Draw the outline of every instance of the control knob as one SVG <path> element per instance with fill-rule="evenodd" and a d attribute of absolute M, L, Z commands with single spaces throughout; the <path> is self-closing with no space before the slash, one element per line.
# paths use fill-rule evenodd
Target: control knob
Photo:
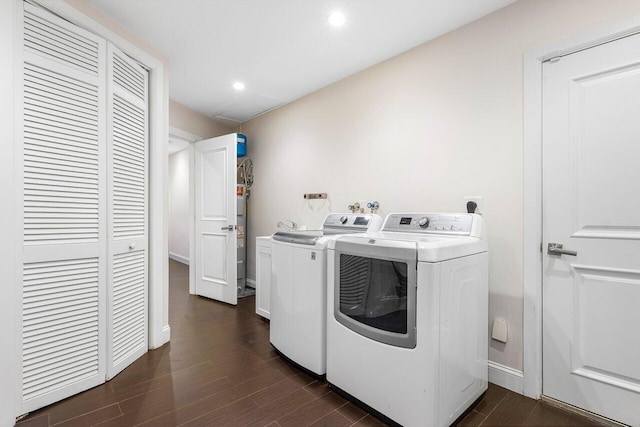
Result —
<path fill-rule="evenodd" d="M 425 229 L 423 228 L 427 228 L 429 225 L 430 221 L 428 217 L 422 217 L 418 222 L 419 227 Z"/>
<path fill-rule="evenodd" d="M 341 224 L 345 224 L 347 222 L 348 218 L 346 215 L 344 215 L 340 217 L 339 221 Z"/>

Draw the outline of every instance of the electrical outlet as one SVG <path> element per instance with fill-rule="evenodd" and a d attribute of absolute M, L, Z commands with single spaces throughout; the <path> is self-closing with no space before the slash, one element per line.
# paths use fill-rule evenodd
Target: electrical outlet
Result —
<path fill-rule="evenodd" d="M 507 325 L 506 320 L 498 318 L 494 319 L 491 337 L 492 339 L 500 342 L 507 343 L 508 336 L 507 329 Z"/>
<path fill-rule="evenodd" d="M 467 210 L 466 206 L 468 202 L 472 201 L 476 203 L 477 205 L 475 212 L 476 214 L 480 214 L 484 213 L 483 198 L 482 196 L 466 196 L 464 197 L 465 201 L 464 210 L 462 211 L 466 212 Z"/>

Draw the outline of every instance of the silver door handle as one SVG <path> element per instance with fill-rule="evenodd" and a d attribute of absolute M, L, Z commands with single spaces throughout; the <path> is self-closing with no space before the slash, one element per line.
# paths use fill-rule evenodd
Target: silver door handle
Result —
<path fill-rule="evenodd" d="M 221 230 L 226 230 L 231 231 L 235 228 L 234 227 L 233 225 L 228 225 L 230 226 L 222 227 Z"/>
<path fill-rule="evenodd" d="M 562 255 L 577 256 L 577 251 L 570 250 L 566 249 L 563 249 L 563 245 L 558 243 L 549 243 L 548 246 L 548 252 L 546 252 L 550 255 Z"/>

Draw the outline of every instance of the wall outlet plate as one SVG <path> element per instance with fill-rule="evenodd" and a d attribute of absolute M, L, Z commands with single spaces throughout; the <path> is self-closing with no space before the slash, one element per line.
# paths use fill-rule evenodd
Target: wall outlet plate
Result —
<path fill-rule="evenodd" d="M 474 201 L 477 205 L 475 212 L 476 214 L 480 214 L 480 215 L 484 213 L 483 198 L 482 196 L 466 196 L 464 197 L 465 201 L 463 211 L 463 212 L 467 212 L 467 210 L 466 206 L 469 201 Z"/>
<path fill-rule="evenodd" d="M 507 325 L 506 320 L 497 318 L 494 320 L 491 337 L 494 340 L 501 342 L 506 343 L 508 338 Z"/>

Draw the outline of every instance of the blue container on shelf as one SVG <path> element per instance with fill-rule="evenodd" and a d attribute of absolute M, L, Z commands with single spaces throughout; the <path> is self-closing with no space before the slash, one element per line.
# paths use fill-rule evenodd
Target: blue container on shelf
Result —
<path fill-rule="evenodd" d="M 246 156 L 246 145 L 247 139 L 246 135 L 239 133 L 237 133 L 237 157 L 242 157 Z"/>

